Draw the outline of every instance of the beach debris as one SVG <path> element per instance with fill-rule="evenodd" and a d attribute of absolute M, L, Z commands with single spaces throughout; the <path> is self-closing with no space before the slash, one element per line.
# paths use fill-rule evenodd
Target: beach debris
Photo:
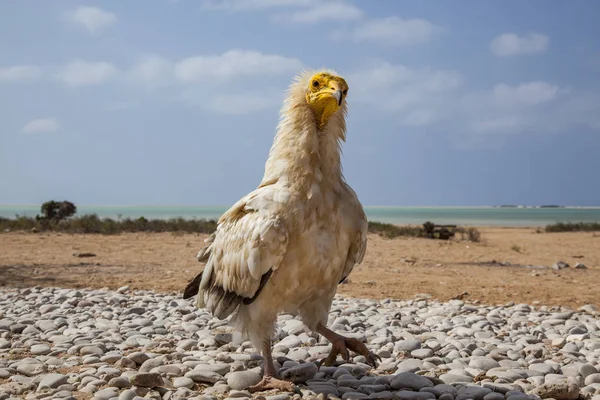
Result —
<path fill-rule="evenodd" d="M 455 231 L 457 227 L 456 225 L 441 225 L 435 224 L 429 221 L 423 223 L 423 227 L 425 235 L 425 237 L 433 239 L 448 240 L 455 236 Z"/>
<path fill-rule="evenodd" d="M 581 263 L 577 263 L 574 267 L 576 269 L 587 269 L 587 266 L 585 264 Z"/>
<path fill-rule="evenodd" d="M 560 270 L 565 269 L 570 267 L 569 264 L 563 261 L 559 261 L 553 265 L 553 269 L 556 270 Z"/>
<path fill-rule="evenodd" d="M 532 265 L 528 265 L 524 267 L 528 269 L 530 269 L 540 270 L 541 269 L 549 269 L 549 267 L 541 265 L 535 265 L 537 266 Z"/>
<path fill-rule="evenodd" d="M 428 300 L 432 298 L 432 295 L 428 293 L 418 293 L 414 295 L 414 300 L 417 301 Z"/>
<path fill-rule="evenodd" d="M 469 293 L 465 291 L 457 295 L 452 297 L 453 300 L 461 300 L 465 298 L 465 297 L 469 295 Z"/>
<path fill-rule="evenodd" d="M 73 255 L 75 257 L 83 258 L 90 257 L 96 257 L 96 254 L 91 252 L 74 252 Z"/>

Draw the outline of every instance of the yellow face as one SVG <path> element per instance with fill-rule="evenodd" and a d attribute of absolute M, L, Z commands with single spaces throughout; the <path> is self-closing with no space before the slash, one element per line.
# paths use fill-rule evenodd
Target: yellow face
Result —
<path fill-rule="evenodd" d="M 306 101 L 315 113 L 319 128 L 323 128 L 327 123 L 329 119 L 340 107 L 348 92 L 348 86 L 346 82 L 343 78 L 326 73 L 318 73 L 311 78 L 306 96 Z"/>

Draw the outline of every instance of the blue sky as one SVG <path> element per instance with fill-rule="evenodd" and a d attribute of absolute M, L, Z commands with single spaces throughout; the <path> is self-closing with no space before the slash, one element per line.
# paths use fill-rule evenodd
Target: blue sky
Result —
<path fill-rule="evenodd" d="M 349 85 L 348 137 L 343 158 L 345 176 L 365 205 L 457 205 L 536 204 L 600 205 L 600 24 L 600 8 L 594 0 L 571 2 L 552 0 L 457 1 L 229 0 L 178 0 L 126 1 L 108 0 L 100 2 L 0 2 L 0 133 L 0 204 L 35 204 L 51 199 L 67 199 L 79 204 L 231 204 L 260 182 L 286 87 L 302 68 L 332 67 L 345 77 Z"/>

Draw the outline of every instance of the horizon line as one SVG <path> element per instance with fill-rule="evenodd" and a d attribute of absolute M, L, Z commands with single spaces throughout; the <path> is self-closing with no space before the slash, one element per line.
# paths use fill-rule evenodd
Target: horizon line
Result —
<path fill-rule="evenodd" d="M 600 208 L 600 205 L 590 206 L 568 205 L 562 205 L 549 203 L 535 205 L 521 204 L 507 204 L 485 205 L 370 205 L 362 204 L 366 208 L 539 208 L 543 206 L 546 208 L 580 208 L 593 209 Z M 195 207 L 208 207 L 229 208 L 234 204 L 225 205 L 209 204 L 125 204 L 84 204 L 74 204 L 78 207 L 108 207 L 112 208 L 123 207 L 182 207 L 186 208 Z M 22 204 L 0 204 L 0 207 L 39 207 L 42 203 L 24 203 Z"/>

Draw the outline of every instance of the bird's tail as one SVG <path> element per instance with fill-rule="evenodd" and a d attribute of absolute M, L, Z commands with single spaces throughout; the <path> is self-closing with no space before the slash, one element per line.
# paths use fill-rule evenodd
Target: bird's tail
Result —
<path fill-rule="evenodd" d="M 192 297 L 198 294 L 200 284 L 205 266 L 202 266 L 202 270 L 193 280 L 189 282 L 187 286 L 184 290 L 183 299 L 187 299 Z M 210 243 L 204 247 L 198 252 L 196 257 L 199 262 L 205 264 L 208 260 L 212 249 L 211 245 L 215 237 L 215 233 L 212 233 L 206 240 L 205 238 L 205 243 Z"/>

